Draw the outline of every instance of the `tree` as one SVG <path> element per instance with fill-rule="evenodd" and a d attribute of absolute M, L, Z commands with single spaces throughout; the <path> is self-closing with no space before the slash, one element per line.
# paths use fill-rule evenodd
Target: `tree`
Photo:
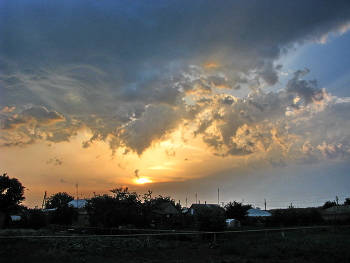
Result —
<path fill-rule="evenodd" d="M 350 198 L 349 197 L 345 199 L 344 204 L 345 206 L 350 205 Z"/>
<path fill-rule="evenodd" d="M 278 209 L 272 212 L 272 216 L 267 219 L 267 223 L 271 226 L 304 226 L 317 224 L 322 222 L 322 218 L 321 214 L 319 210 L 315 208 L 297 208 L 290 206 L 286 209 Z"/>
<path fill-rule="evenodd" d="M 25 187 L 15 178 L 11 178 L 6 174 L 8 173 L 4 173 L 0 178 L 0 212 L 4 212 L 8 213 L 11 209 L 17 206 L 24 200 L 25 200 L 24 193 L 24 189 Z"/>
<path fill-rule="evenodd" d="M 24 213 L 21 218 L 20 222 L 20 226 L 21 228 L 38 229 L 43 228 L 47 226 L 47 222 L 45 214 L 43 213 L 41 209 L 33 208 L 35 209 L 26 209 Z"/>
<path fill-rule="evenodd" d="M 326 201 L 322 207 L 323 210 L 337 205 L 338 204 L 334 201 Z"/>
<path fill-rule="evenodd" d="M 200 212 L 197 217 L 198 229 L 198 230 L 203 231 L 222 231 L 226 229 L 226 222 L 225 217 L 221 214 L 223 213 L 216 213 L 212 210 L 211 209 L 207 209 Z"/>
<path fill-rule="evenodd" d="M 50 216 L 50 223 L 52 224 L 67 225 L 71 225 L 74 218 L 76 221 L 78 217 L 78 209 L 73 207 L 72 205 L 68 206 L 68 204 L 65 204 L 55 209 Z"/>
<path fill-rule="evenodd" d="M 96 196 L 91 198 L 87 200 L 87 204 L 85 206 L 87 210 L 89 217 L 89 222 L 91 226 L 96 227 L 100 227 L 100 226 L 108 228 L 114 227 L 118 227 L 119 223 L 118 212 L 116 208 L 115 199 L 108 195 L 103 195 L 101 196 Z"/>
<path fill-rule="evenodd" d="M 134 226 L 138 226 L 141 221 L 142 223 L 142 216 L 141 201 L 138 195 L 134 192 L 129 192 L 129 188 L 117 188 L 109 191 L 115 194 L 113 197 L 106 195 L 100 196 L 96 196 L 88 200 L 86 206 L 87 211 L 89 215 L 90 224 L 93 226 L 101 226 L 109 228 L 112 227 L 117 227 L 129 225 Z"/>
<path fill-rule="evenodd" d="M 47 199 L 45 207 L 46 209 L 57 208 L 64 206 L 68 206 L 68 203 L 73 200 L 75 199 L 73 198 L 75 197 L 71 196 L 65 192 L 60 192 L 51 196 Z"/>
<path fill-rule="evenodd" d="M 68 205 L 70 201 L 74 200 L 74 197 L 70 195 L 65 192 L 59 192 L 55 194 L 54 194 L 47 199 L 45 206 L 46 209 L 50 209 L 55 208 L 55 209 L 50 216 L 50 223 L 54 224 L 65 225 L 69 225 L 71 224 L 73 219 L 77 219 L 78 215 L 78 213 L 77 209 L 72 206 Z"/>
<path fill-rule="evenodd" d="M 249 204 L 247 205 L 243 205 L 242 203 L 234 201 L 235 202 L 229 202 L 229 203 L 225 205 L 224 210 L 225 208 L 225 214 L 226 218 L 231 219 L 236 219 L 240 221 L 242 221 L 247 218 L 248 213 L 247 211 L 253 207 Z"/>

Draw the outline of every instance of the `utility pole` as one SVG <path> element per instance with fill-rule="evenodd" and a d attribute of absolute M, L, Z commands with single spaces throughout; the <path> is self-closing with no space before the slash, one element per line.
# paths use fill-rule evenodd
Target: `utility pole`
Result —
<path fill-rule="evenodd" d="M 42 204 L 42 209 L 45 207 L 46 203 L 46 201 L 47 191 L 45 191 Z"/>
<path fill-rule="evenodd" d="M 264 204 L 265 210 L 266 212 L 266 199 L 264 199 Z"/>
<path fill-rule="evenodd" d="M 197 205 L 197 194 L 195 194 L 196 203 Z"/>
<path fill-rule="evenodd" d="M 78 207 L 78 198 L 79 200 L 78 191 L 78 181 L 76 184 L 77 194 L 77 199 L 76 201 L 77 205 L 77 209 Z"/>
<path fill-rule="evenodd" d="M 219 199 L 219 187 L 218 190 L 218 206 L 220 204 Z"/>

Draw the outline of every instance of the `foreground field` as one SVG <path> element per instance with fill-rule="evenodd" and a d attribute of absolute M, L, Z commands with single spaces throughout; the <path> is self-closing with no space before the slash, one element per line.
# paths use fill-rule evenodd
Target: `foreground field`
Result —
<path fill-rule="evenodd" d="M 4 230 L 0 232 L 0 263 L 24 262 L 28 263 L 35 262 L 48 262 L 52 263 L 61 262 L 69 263 L 74 262 L 144 262 L 153 263 L 160 262 L 187 263 L 206 262 L 210 263 L 219 262 L 229 263 L 286 262 L 320 262 L 324 263 L 331 262 L 350 263 L 350 252 L 347 247 L 350 239 L 350 232 L 348 227 L 330 228 L 308 230 L 296 230 L 290 231 L 234 233 L 217 234 L 214 240 L 214 234 L 197 235 L 147 236 L 129 238 L 125 237 L 87 236 L 62 236 L 62 233 L 53 233 L 45 231 L 15 230 Z M 14 236 L 23 236 L 20 238 L 11 238 Z M 41 236 L 34 238 L 29 236 Z"/>

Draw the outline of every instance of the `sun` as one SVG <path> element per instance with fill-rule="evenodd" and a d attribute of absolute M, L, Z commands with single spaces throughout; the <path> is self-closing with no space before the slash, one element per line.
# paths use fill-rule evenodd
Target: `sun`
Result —
<path fill-rule="evenodd" d="M 138 178 L 140 179 L 136 179 L 135 182 L 139 184 L 149 183 L 152 182 L 152 181 L 146 178 Z"/>

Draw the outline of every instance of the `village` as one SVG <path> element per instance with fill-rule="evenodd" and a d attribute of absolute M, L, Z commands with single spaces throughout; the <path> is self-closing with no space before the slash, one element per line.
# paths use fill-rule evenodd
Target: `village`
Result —
<path fill-rule="evenodd" d="M 86 228 L 146 229 L 177 230 L 223 231 L 228 229 L 250 227 L 270 227 L 309 226 L 336 223 L 341 224 L 349 224 L 350 216 L 350 199 L 346 198 L 343 204 L 338 204 L 334 201 L 327 201 L 323 206 L 306 208 L 298 208 L 291 205 L 284 209 L 277 209 L 263 210 L 259 208 L 254 208 L 252 205 L 234 201 L 222 206 L 218 204 L 196 203 L 184 208 L 169 196 L 162 196 L 152 197 L 151 190 L 141 198 L 137 193 L 129 191 L 128 187 L 111 190 L 112 195 L 100 195 L 87 199 L 77 199 L 64 192 L 60 192 L 45 199 L 41 208 L 30 209 L 20 205 L 13 206 L 9 210 L 0 212 L 0 228 L 49 228 L 53 226 L 64 226 Z"/>
<path fill-rule="evenodd" d="M 346 198 L 342 204 L 339 200 L 325 202 L 321 207 L 297 208 L 292 205 L 283 209 L 261 209 L 241 202 L 233 201 L 223 205 L 198 202 L 187 207 L 183 207 L 169 196 L 153 196 L 152 190 L 142 196 L 125 187 L 115 188 L 109 194 L 95 195 L 91 198 L 77 199 L 65 192 L 59 192 L 43 199 L 42 207 L 29 208 L 20 204 L 24 199 L 24 188 L 16 178 L 10 178 L 6 173 L 0 177 L 0 182 L 4 190 L 0 196 L 0 252 L 8 262 L 79 262 L 83 258 L 91 262 L 163 262 L 167 261 L 178 262 L 254 262 L 251 258 L 260 262 L 282 262 L 290 260 L 301 262 L 309 262 L 310 258 L 327 262 L 346 262 L 350 258 L 345 246 L 338 246 L 337 243 L 345 244 L 348 238 L 350 215 L 350 198 Z"/>

